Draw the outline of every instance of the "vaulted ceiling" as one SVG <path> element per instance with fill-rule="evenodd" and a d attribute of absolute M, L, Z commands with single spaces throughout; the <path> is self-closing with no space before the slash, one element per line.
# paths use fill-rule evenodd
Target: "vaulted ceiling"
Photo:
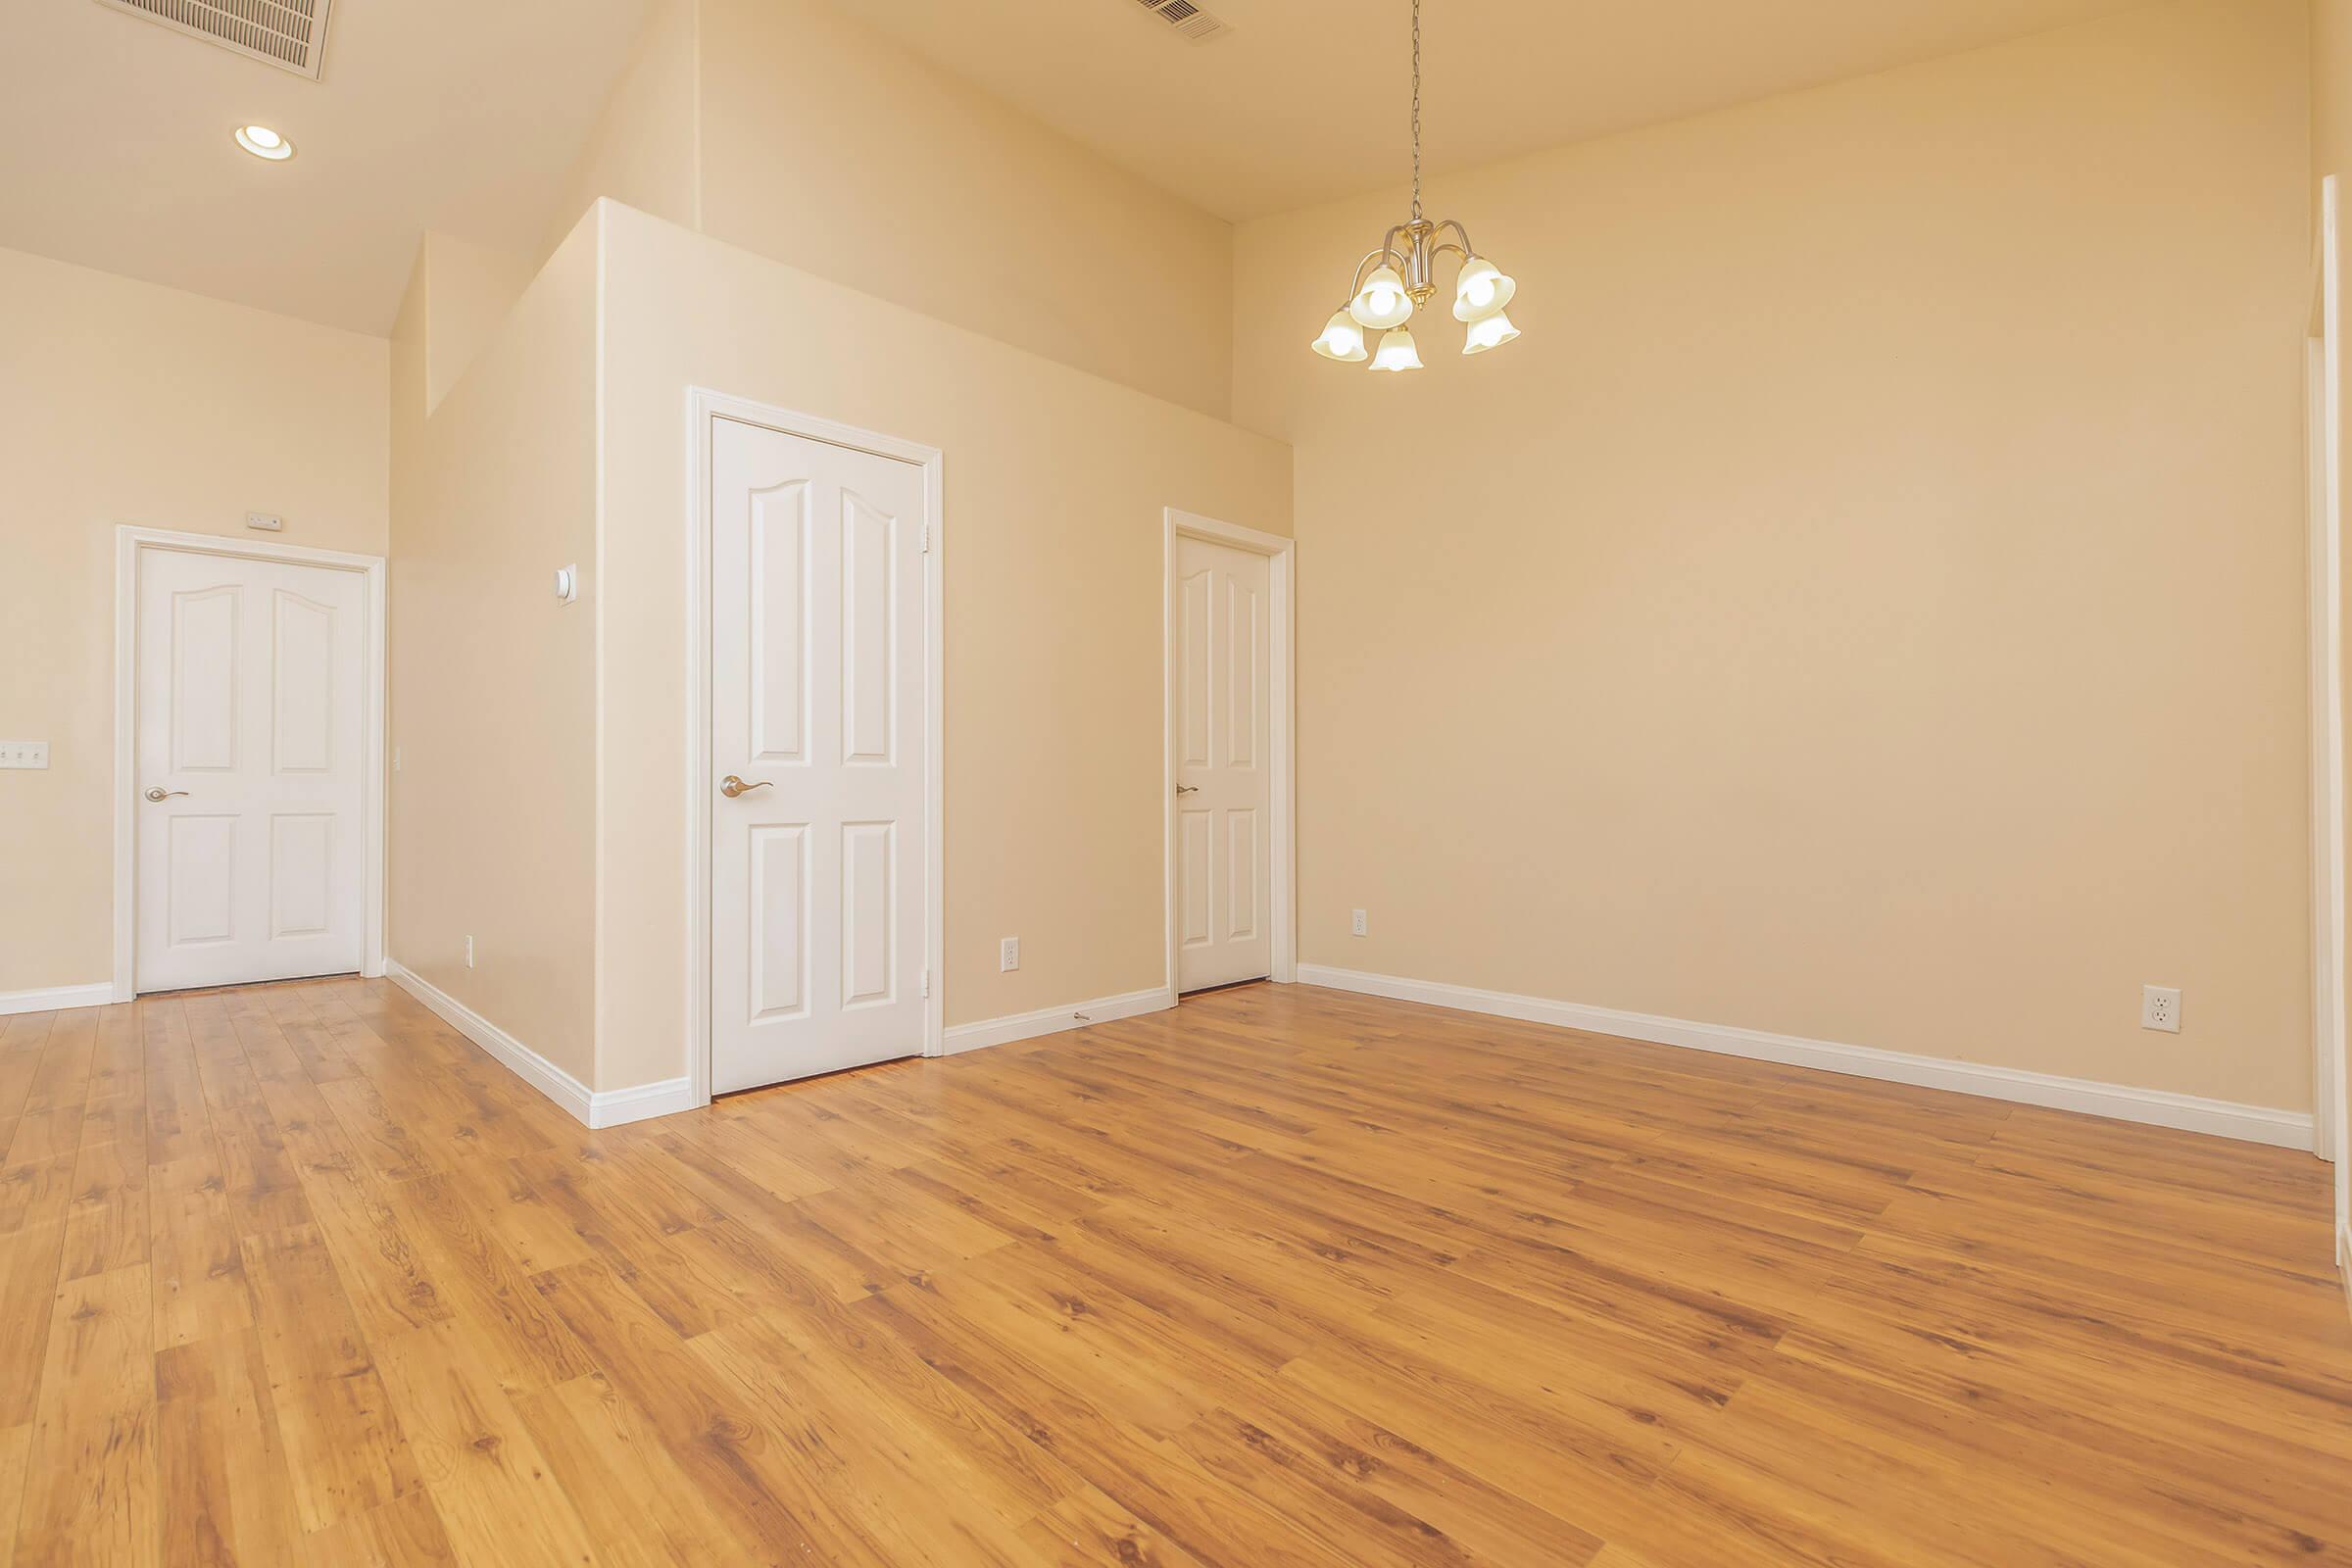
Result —
<path fill-rule="evenodd" d="M 852 9 L 942 68 L 969 78 L 1198 206 L 1236 220 L 1403 182 L 1408 166 L 1409 0 L 1195 0 L 1232 28 L 1209 43 L 1188 44 L 1136 0 L 862 0 Z M 1423 0 L 1425 140 L 1433 172 L 1598 135 L 1992 43 L 2136 6 L 2132 0 Z"/>
<path fill-rule="evenodd" d="M 0 18 L 0 244 L 375 334 L 388 330 L 419 233 L 430 226 L 522 252 L 538 241 L 557 181 L 584 141 L 647 16 L 651 0 L 337 0 L 321 81 L 309 81 L 87 0 L 16 0 Z M 1406 169 L 1407 0 L 1202 0 L 1231 29 L 1210 44 L 1186 44 L 1136 0 L 859 0 L 844 7 L 945 70 L 967 77 L 1152 182 L 1233 220 L 1400 182 Z M 1431 173 L 1855 74 L 2133 7 L 2127 0 L 1425 0 L 1425 118 Z M 269 166 L 236 149 L 230 131 L 248 121 L 278 126 L 301 150 L 290 164 Z"/>

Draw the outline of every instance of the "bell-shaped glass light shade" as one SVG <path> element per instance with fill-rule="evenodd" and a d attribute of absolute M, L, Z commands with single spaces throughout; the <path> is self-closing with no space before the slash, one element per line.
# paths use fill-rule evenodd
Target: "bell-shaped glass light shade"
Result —
<path fill-rule="evenodd" d="M 1400 326 L 1385 331 L 1371 368 L 1377 370 L 1397 371 L 1414 370 L 1424 368 L 1410 330 Z"/>
<path fill-rule="evenodd" d="M 1413 306 L 1401 277 L 1392 266 L 1382 265 L 1367 278 L 1348 307 L 1348 314 L 1363 327 L 1377 329 L 1396 327 L 1409 318 Z"/>
<path fill-rule="evenodd" d="M 1333 314 L 1319 337 L 1312 344 L 1314 351 L 1323 358 L 1348 363 L 1360 363 L 1368 358 L 1363 331 L 1345 308 Z"/>
<path fill-rule="evenodd" d="M 1499 309 L 1470 323 L 1463 354 L 1475 355 L 1510 342 L 1520 335 L 1519 331 L 1510 321 L 1505 312 Z"/>
<path fill-rule="evenodd" d="M 1475 257 L 1463 267 L 1458 276 L 1453 314 L 1457 320 L 1472 322 L 1499 313 L 1515 294 L 1515 280 L 1501 273 L 1490 261 Z"/>

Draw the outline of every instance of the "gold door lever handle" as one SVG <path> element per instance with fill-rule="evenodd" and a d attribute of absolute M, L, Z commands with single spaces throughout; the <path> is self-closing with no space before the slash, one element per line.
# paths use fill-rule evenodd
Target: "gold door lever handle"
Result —
<path fill-rule="evenodd" d="M 1179 784 L 1176 788 L 1176 794 L 1181 795 L 1198 793 L 1198 787 Z"/>
<path fill-rule="evenodd" d="M 144 798 L 151 803 L 159 803 L 170 798 L 188 795 L 186 791 L 172 790 L 168 791 L 159 786 L 151 787 L 144 792 Z"/>
<path fill-rule="evenodd" d="M 730 799 L 734 799 L 750 791 L 770 786 L 770 781 L 747 781 L 735 775 L 730 774 L 723 779 L 720 788 L 722 795 Z"/>

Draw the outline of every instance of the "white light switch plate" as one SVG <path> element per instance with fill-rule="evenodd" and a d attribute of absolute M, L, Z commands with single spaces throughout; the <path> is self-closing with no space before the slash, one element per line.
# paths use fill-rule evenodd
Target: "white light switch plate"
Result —
<path fill-rule="evenodd" d="M 47 769 L 49 765 L 49 744 L 45 741 L 0 741 L 0 769 Z"/>

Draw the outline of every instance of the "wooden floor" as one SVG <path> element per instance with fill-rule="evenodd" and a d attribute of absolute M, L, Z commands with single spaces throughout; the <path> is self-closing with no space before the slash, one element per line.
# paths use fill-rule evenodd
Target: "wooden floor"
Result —
<path fill-rule="evenodd" d="M 1088 1032 L 736 1098 L 712 1110 L 589 1135 L 394 989 L 358 981 L 281 986 L 0 1021 L 0 1560 L 47 1562 L 1322 1565 L 1494 1563 L 1655 1567 L 2352 1563 L 2352 1324 L 2330 1270 L 2323 1167 L 2310 1156 L 1298 988 L 1249 988 Z"/>

